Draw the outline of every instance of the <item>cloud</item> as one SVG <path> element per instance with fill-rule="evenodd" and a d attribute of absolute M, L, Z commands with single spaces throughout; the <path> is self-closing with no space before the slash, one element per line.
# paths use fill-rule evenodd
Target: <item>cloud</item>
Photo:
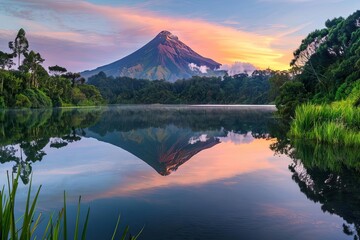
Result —
<path fill-rule="evenodd" d="M 193 145 L 194 144 L 198 142 L 207 142 L 210 138 L 206 135 L 208 134 L 201 134 L 200 136 L 196 137 L 191 137 L 189 140 L 189 144 Z"/>
<path fill-rule="evenodd" d="M 91 66 L 96 67 L 110 62 L 106 60 L 112 59 L 116 60 L 129 54 L 145 44 L 160 31 L 167 30 L 177 35 L 179 39 L 188 45 L 201 55 L 211 58 L 223 64 L 229 64 L 235 62 L 249 62 L 259 68 L 288 69 L 291 58 L 291 52 L 296 46 L 300 39 L 294 40 L 293 33 L 285 29 L 278 29 L 270 34 L 256 33 L 238 29 L 234 26 L 210 22 L 200 19 L 189 19 L 181 17 L 164 16 L 158 13 L 136 8 L 99 5 L 83 1 L 75 1 L 15 0 L 2 9 L 16 18 L 21 18 L 21 12 L 32 11 L 31 20 L 24 18 L 23 24 L 27 25 L 26 30 L 34 36 L 38 36 L 36 45 L 40 46 L 45 40 L 40 40 L 41 36 L 59 41 L 70 42 L 75 46 L 83 44 L 83 52 L 78 55 L 73 54 L 72 59 L 87 67 Z M 97 63 L 90 63 L 83 55 L 93 52 L 100 52 L 103 48 L 109 55 L 98 57 Z M 63 51 L 73 52 L 74 48 L 65 49 L 61 44 L 57 47 Z M 65 63 L 71 59 L 58 59 L 58 61 L 50 64 Z M 44 48 L 41 52 L 50 51 Z M 288 43 L 296 43 L 294 46 Z M 109 51 L 112 47 L 113 52 Z"/>
<path fill-rule="evenodd" d="M 256 139 L 252 136 L 252 134 L 253 133 L 249 132 L 245 134 L 239 134 L 232 131 L 228 132 L 228 133 L 226 137 L 219 137 L 220 141 L 225 143 L 230 142 L 231 142 L 238 145 L 241 144 L 247 144 L 252 142 Z"/>
<path fill-rule="evenodd" d="M 206 74 L 209 68 L 210 67 L 204 66 L 206 65 L 199 66 L 194 63 L 192 63 L 188 64 L 188 65 L 191 71 L 198 71 L 204 74 Z"/>
<path fill-rule="evenodd" d="M 256 67 L 250 63 L 234 62 L 236 63 L 230 64 L 225 64 L 221 66 L 220 66 L 219 70 L 223 70 L 227 71 L 228 75 L 233 76 L 237 74 L 243 73 L 247 73 L 250 74 L 257 69 L 256 68 Z"/>

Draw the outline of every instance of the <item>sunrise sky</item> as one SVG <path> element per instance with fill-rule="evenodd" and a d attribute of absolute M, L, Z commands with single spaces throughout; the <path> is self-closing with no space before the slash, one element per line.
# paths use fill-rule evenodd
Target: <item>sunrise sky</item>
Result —
<path fill-rule="evenodd" d="M 167 30 L 178 36 L 178 38 L 200 54 L 223 64 L 231 64 L 235 62 L 249 62 L 260 68 L 287 69 L 293 52 L 308 33 L 318 28 L 322 28 L 327 19 L 342 16 L 346 17 L 360 8 L 360 0 L 225 0 L 221 1 L 203 0 L 150 0 L 146 1 L 134 0 L 101 1 L 97 0 L 86 1 L 78 0 L 0 0 L 0 51 L 8 51 L 7 45 L 9 41 L 13 40 L 19 28 L 24 28 L 30 42 L 30 49 L 40 52 L 45 60 L 44 66 L 59 64 L 71 71 L 81 71 L 98 67 L 120 59 L 140 48 L 163 30 Z"/>

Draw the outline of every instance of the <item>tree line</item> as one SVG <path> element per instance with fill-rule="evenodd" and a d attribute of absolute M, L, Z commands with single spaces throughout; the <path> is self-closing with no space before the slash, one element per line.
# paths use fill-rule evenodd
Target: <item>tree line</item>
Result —
<path fill-rule="evenodd" d="M 88 79 L 88 83 L 97 87 L 100 91 L 103 97 L 111 104 L 121 103 L 129 104 L 127 103 L 136 104 L 140 103 L 151 104 L 159 103 L 162 104 L 266 104 L 274 101 L 276 95 L 278 90 L 276 84 L 270 79 L 278 72 L 267 69 L 254 71 L 252 74 L 243 73 L 232 76 L 226 75 L 223 77 L 204 77 L 194 76 L 189 79 L 180 79 L 173 83 L 162 80 L 156 80 L 152 81 L 143 79 L 134 79 L 127 77 L 116 77 L 108 76 L 103 72 L 93 76 Z"/>
<path fill-rule="evenodd" d="M 12 107 L 19 108 L 29 108 L 52 107 L 79 105 L 97 105 L 103 102 L 101 95 L 95 87 L 85 84 L 85 79 L 81 78 L 79 73 L 68 72 L 66 68 L 55 65 L 48 67 L 49 72 L 41 65 L 45 60 L 39 53 L 29 49 L 29 42 L 26 36 L 24 29 L 20 29 L 17 34 L 14 40 L 9 42 L 10 53 L 0 51 L 0 108 Z M 17 65 L 17 70 L 13 69 L 13 65 Z M 16 64 L 13 62 L 16 58 Z"/>

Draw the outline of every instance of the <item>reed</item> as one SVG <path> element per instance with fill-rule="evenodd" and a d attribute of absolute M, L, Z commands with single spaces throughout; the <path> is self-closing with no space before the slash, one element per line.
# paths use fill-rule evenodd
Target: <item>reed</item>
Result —
<path fill-rule="evenodd" d="M 41 212 L 36 216 L 36 207 L 41 188 L 41 185 L 36 191 L 35 196 L 31 198 L 32 181 L 30 181 L 25 205 L 25 211 L 19 219 L 15 219 L 15 203 L 16 195 L 18 188 L 19 170 L 17 176 L 11 175 L 11 180 L 8 173 L 7 176 L 7 194 L 4 185 L 0 192 L 0 240 L 23 240 L 38 239 L 35 233 L 40 223 L 43 220 Z M 64 203 L 63 208 L 59 211 L 57 215 L 51 214 L 42 235 L 41 239 L 46 240 L 44 239 L 56 240 L 60 239 L 67 240 L 69 236 L 67 230 L 67 216 L 66 195 L 64 191 Z M 80 239 L 85 240 L 90 213 L 90 209 L 89 207 L 83 224 L 80 220 L 81 197 L 79 197 L 77 208 L 76 220 L 74 228 L 75 230 L 74 234 L 71 238 L 75 240 Z M 128 236 L 129 228 L 127 225 L 121 236 L 120 240 L 130 239 L 131 240 L 136 240 L 142 232 L 142 230 L 135 236 Z M 120 221 L 120 216 L 117 222 L 111 239 L 113 240 L 117 234 Z"/>
<path fill-rule="evenodd" d="M 291 124 L 290 133 L 289 131 L 290 136 L 297 138 L 313 140 L 319 143 L 326 143 L 350 146 L 356 146 L 360 145 L 360 109 L 349 104 L 345 101 L 341 102 L 337 102 L 331 105 L 321 105 L 305 104 L 298 107 L 295 112 L 295 117 Z"/>

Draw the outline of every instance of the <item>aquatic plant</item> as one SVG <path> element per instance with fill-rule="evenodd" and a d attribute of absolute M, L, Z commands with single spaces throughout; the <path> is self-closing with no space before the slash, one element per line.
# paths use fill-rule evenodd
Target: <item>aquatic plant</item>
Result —
<path fill-rule="evenodd" d="M 15 206 L 16 194 L 18 190 L 18 183 L 20 175 L 20 170 L 16 176 L 12 175 L 11 179 L 7 173 L 7 193 L 5 193 L 5 185 L 0 192 L 0 240 L 6 240 L 10 239 L 15 240 L 22 240 L 37 239 L 36 231 L 38 228 L 41 221 L 43 220 L 41 212 L 37 214 L 36 207 L 41 188 L 41 185 L 37 190 L 35 196 L 31 198 L 32 181 L 30 181 L 25 205 L 25 211 L 19 219 L 15 219 Z M 41 239 L 49 239 L 54 240 L 61 239 L 68 240 L 68 227 L 67 223 L 68 219 L 67 215 L 66 196 L 64 191 L 64 204 L 62 209 L 56 214 L 51 214 L 45 229 L 42 233 Z M 90 212 L 90 208 L 88 208 L 84 222 L 81 225 L 80 217 L 81 201 L 81 197 L 79 197 L 77 208 L 76 220 L 74 228 L 75 229 L 73 239 L 76 240 L 78 239 L 85 240 Z M 129 231 L 129 226 L 127 226 L 123 232 L 120 240 L 126 240 L 124 239 L 136 240 L 142 232 L 142 230 L 135 236 L 128 237 Z M 118 228 L 120 221 L 120 216 L 119 216 L 111 239 L 114 240 L 118 232 Z"/>
<path fill-rule="evenodd" d="M 295 111 L 295 117 L 291 125 L 290 132 L 290 136 L 297 138 L 314 140 L 320 143 L 327 143 L 351 146 L 360 145 L 360 109 L 351 105 L 346 101 L 333 103 L 332 105 L 323 105 L 305 104 L 297 107 Z"/>

